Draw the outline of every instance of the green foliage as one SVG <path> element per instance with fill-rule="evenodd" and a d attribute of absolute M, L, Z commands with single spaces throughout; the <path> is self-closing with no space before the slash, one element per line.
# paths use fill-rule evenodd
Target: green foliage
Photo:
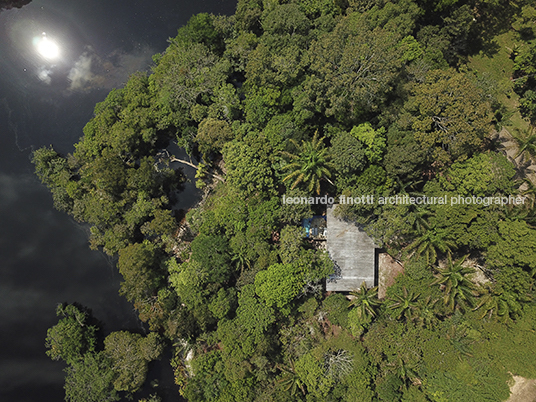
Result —
<path fill-rule="evenodd" d="M 348 306 L 352 308 L 348 315 L 348 320 L 351 332 L 355 336 L 360 336 L 365 330 L 377 315 L 380 302 L 377 297 L 378 290 L 377 286 L 369 289 L 364 281 L 359 290 L 350 293 L 353 297 Z"/>
<path fill-rule="evenodd" d="M 512 133 L 512 137 L 518 148 L 515 158 L 523 154 L 523 158 L 527 160 L 532 160 L 536 155 L 536 134 L 532 125 L 526 131 L 522 131 L 516 130 Z"/>
<path fill-rule="evenodd" d="M 397 315 L 396 318 L 399 319 L 404 318 L 406 322 L 411 321 L 415 318 L 419 307 L 417 301 L 420 295 L 412 291 L 408 291 L 404 285 L 402 288 L 402 294 L 395 295 L 393 299 L 393 303 L 388 307 L 393 310 L 394 310 Z"/>
<path fill-rule="evenodd" d="M 83 359 L 84 355 L 95 351 L 97 339 L 96 337 L 97 327 L 89 324 L 90 318 L 89 313 L 73 304 L 57 305 L 56 316 L 61 317 L 56 325 L 48 329 L 45 345 L 47 349 L 46 354 L 53 360 L 63 360 L 68 364 L 72 364 Z"/>
<path fill-rule="evenodd" d="M 324 113 L 328 116 L 332 116 L 342 123 L 354 122 L 363 116 L 364 112 L 376 110 L 384 102 L 401 65 L 401 53 L 397 44 L 400 37 L 384 28 L 369 29 L 366 25 L 366 15 L 362 19 L 352 18 L 355 14 L 340 21 L 333 31 L 325 35 L 312 44 L 310 53 L 312 57 L 310 69 L 311 73 L 304 82 L 304 91 L 294 103 L 296 109 L 306 108 L 313 112 Z"/>
<path fill-rule="evenodd" d="M 369 162 L 373 164 L 381 161 L 386 144 L 385 135 L 385 128 L 382 127 L 377 130 L 373 129 L 370 123 L 364 123 L 353 128 L 350 133 L 358 139 L 365 147 L 364 152 Z"/>
<path fill-rule="evenodd" d="M 301 12 L 298 5 L 290 3 L 292 4 L 283 4 L 276 7 L 263 18 L 262 25 L 265 34 L 274 34 L 278 35 L 293 34 L 299 34 L 303 35 L 307 33 L 311 24 L 309 20 L 304 13 Z"/>
<path fill-rule="evenodd" d="M 536 41 L 531 41 L 520 47 L 518 51 L 514 53 L 514 75 L 515 79 L 514 90 L 521 96 L 519 109 L 523 117 L 527 118 L 533 125 L 536 121 L 536 80 L 534 76 L 536 70 L 534 66 L 536 65 Z"/>
<path fill-rule="evenodd" d="M 413 115 L 412 127 L 415 132 L 415 139 L 427 153 L 429 161 L 436 161 L 439 165 L 465 159 L 482 146 L 483 140 L 489 132 L 490 116 L 490 107 L 474 84 L 465 75 L 451 71 L 433 70 L 428 73 L 424 82 L 415 86 L 412 91 L 413 96 L 406 107 Z"/>
<path fill-rule="evenodd" d="M 339 293 L 336 293 L 329 296 L 323 301 L 322 306 L 322 311 L 325 311 L 327 314 L 327 318 L 332 324 L 341 326 L 346 328 L 348 321 L 348 301 L 345 296 Z"/>
<path fill-rule="evenodd" d="M 226 369 L 225 374 L 227 379 L 233 381 L 245 378 L 252 368 L 248 360 L 264 355 L 268 351 L 271 346 L 271 340 L 267 333 L 272 324 L 275 322 L 275 315 L 273 309 L 266 305 L 255 296 L 255 285 L 245 285 L 242 289 L 238 296 L 238 307 L 236 310 L 236 317 L 232 320 L 220 320 L 218 324 L 217 334 L 223 345 L 223 356 Z"/>
<path fill-rule="evenodd" d="M 215 26 L 215 16 L 207 13 L 200 13 L 195 15 L 194 15 L 189 19 L 187 24 L 179 30 L 176 38 L 174 38 L 175 43 L 201 43 L 214 51 L 221 51 L 223 46 L 223 42 L 221 37 Z"/>
<path fill-rule="evenodd" d="M 532 276 L 536 271 L 536 231 L 530 227 L 523 221 L 507 221 L 498 222 L 498 227 L 499 237 L 496 243 L 489 248 L 487 254 L 487 260 L 490 265 L 499 269 L 514 266 L 527 270 Z"/>
<path fill-rule="evenodd" d="M 310 393 L 317 398 L 325 398 L 329 393 L 335 382 L 333 378 L 328 377 L 324 377 L 325 371 L 322 360 L 318 359 L 311 353 L 305 355 L 296 362 L 296 372 L 305 385 L 309 393 Z"/>
<path fill-rule="evenodd" d="M 217 294 L 212 299 L 209 305 L 209 309 L 215 318 L 219 320 L 227 316 L 230 312 L 234 310 L 236 303 L 236 293 L 234 289 L 225 290 L 227 289 L 220 288 Z"/>
<path fill-rule="evenodd" d="M 214 151 L 221 151 L 226 142 L 232 139 L 232 133 L 231 128 L 226 121 L 208 118 L 202 121 L 199 125 L 198 131 L 196 139 L 199 144 L 199 149 L 203 156 L 206 161 L 209 154 Z"/>
<path fill-rule="evenodd" d="M 333 160 L 333 165 L 339 176 L 338 180 L 346 178 L 349 175 L 359 173 L 363 168 L 365 164 L 365 156 L 366 152 L 363 148 L 362 144 L 357 137 L 346 132 L 342 132 L 332 140 L 331 154 L 332 153 L 331 159 Z"/>
<path fill-rule="evenodd" d="M 214 400 L 218 393 L 220 388 L 224 386 L 226 382 L 225 382 L 221 360 L 221 353 L 217 351 L 213 351 L 199 356 L 192 362 L 192 367 L 196 375 L 188 382 L 183 395 L 190 401 L 197 401 Z"/>
<path fill-rule="evenodd" d="M 162 276 L 159 270 L 159 258 L 157 249 L 154 244 L 147 241 L 130 245 L 119 251 L 119 255 L 118 268 L 124 280 L 121 284 L 121 288 L 120 293 L 124 295 L 129 301 L 134 302 L 145 299 L 153 295 L 160 283 Z"/>
<path fill-rule="evenodd" d="M 230 63 L 217 57 L 208 47 L 201 43 L 185 43 L 179 39 L 171 41 L 171 45 L 155 67 L 152 79 L 155 86 L 159 87 L 158 100 L 166 116 L 163 116 L 161 124 L 172 125 L 179 127 L 186 127 L 192 122 L 188 112 L 193 109 L 197 104 L 206 106 L 210 104 L 213 97 L 216 93 L 216 89 L 225 85 Z"/>
<path fill-rule="evenodd" d="M 309 193 L 315 192 L 320 195 L 321 184 L 321 180 L 324 179 L 331 183 L 329 179 L 331 175 L 330 169 L 332 165 L 329 161 L 329 155 L 323 143 L 324 137 L 318 139 L 318 132 L 315 132 L 314 138 L 310 141 L 305 141 L 300 144 L 291 139 L 297 150 L 296 153 L 282 152 L 289 159 L 289 163 L 283 166 L 283 170 L 290 170 L 291 172 L 283 178 L 283 182 L 292 181 L 291 190 L 302 184 L 306 186 Z"/>
<path fill-rule="evenodd" d="M 68 161 L 51 148 L 44 147 L 34 151 L 32 158 L 32 162 L 35 166 L 35 171 L 38 177 L 52 192 L 54 201 L 54 205 L 56 209 L 71 212 L 73 204 L 73 201 L 67 189 L 72 173 L 69 167 Z"/>
<path fill-rule="evenodd" d="M 203 267 L 200 263 L 194 260 L 191 260 L 176 267 L 170 269 L 169 281 L 178 296 L 180 301 L 192 314 L 198 326 L 204 329 L 213 324 L 214 320 L 208 306 L 207 299 L 210 295 L 208 275 L 207 269 Z"/>
<path fill-rule="evenodd" d="M 449 255 L 446 268 L 436 268 L 437 274 L 437 278 L 432 284 L 439 284 L 443 289 L 444 295 L 443 300 L 445 305 L 452 311 L 456 308 L 464 309 L 465 306 L 474 306 L 475 286 L 467 276 L 475 272 L 473 269 L 462 265 L 467 256 L 453 262 Z"/>
<path fill-rule="evenodd" d="M 445 175 L 440 177 L 440 183 L 447 191 L 451 191 L 462 196 L 470 196 L 474 195 L 480 197 L 494 195 L 498 193 L 510 195 L 512 190 L 512 179 L 515 173 L 513 165 L 509 162 L 505 156 L 493 153 L 487 153 L 485 154 L 478 154 L 471 158 L 463 162 L 454 163 L 449 169 Z"/>
<path fill-rule="evenodd" d="M 296 372 L 294 360 L 290 359 L 288 365 L 278 365 L 278 368 L 281 372 L 281 376 L 278 382 L 283 387 L 285 392 L 290 391 L 291 396 L 295 396 L 295 395 L 299 389 L 304 396 L 306 393 L 304 384 L 298 373 Z"/>
<path fill-rule="evenodd" d="M 281 207 L 281 221 L 286 223 L 295 224 L 301 224 L 303 219 L 311 218 L 313 215 L 310 204 L 290 204 L 284 203 Z M 309 193 L 298 188 L 293 189 L 295 190 L 290 190 L 285 193 L 285 196 L 290 198 L 299 197 L 308 197 L 311 195 Z"/>
<path fill-rule="evenodd" d="M 238 321 L 243 327 L 247 331 L 256 336 L 267 330 L 270 325 L 274 322 L 275 318 L 272 309 L 260 301 L 255 296 L 253 285 L 245 285 L 239 294 L 238 301 L 239 306 L 236 312 Z"/>
<path fill-rule="evenodd" d="M 160 342 L 157 333 L 151 333 L 146 339 L 139 334 L 132 333 L 124 331 L 110 333 L 104 341 L 104 352 L 111 361 L 111 367 L 115 374 L 113 382 L 114 388 L 118 391 L 136 392 L 140 389 L 145 381 L 148 369 L 147 365 L 149 361 L 157 359 L 163 351 L 163 346 Z"/>
<path fill-rule="evenodd" d="M 87 353 L 82 360 L 75 362 L 70 366 L 65 369 L 66 374 L 65 383 L 65 400 L 69 402 L 77 402 L 81 401 L 94 402 L 111 402 L 120 400 L 119 396 L 113 385 L 115 374 L 112 368 L 112 363 L 103 351 L 96 354 Z"/>
<path fill-rule="evenodd" d="M 530 344 L 535 341 L 535 321 L 536 318 L 534 305 L 526 309 L 526 314 L 514 324 L 509 326 L 495 323 L 487 323 L 482 327 L 484 340 L 478 343 L 474 352 L 495 360 L 499 364 L 503 366 L 505 372 L 510 372 L 514 375 L 518 375 L 528 378 L 533 378 L 536 374 L 536 361 L 533 354 L 527 352 L 530 348 Z"/>
<path fill-rule="evenodd" d="M 233 186 L 246 196 L 255 195 L 263 195 L 273 193 L 273 182 L 274 184 L 273 172 L 266 156 L 267 150 L 260 139 L 256 145 L 252 145 L 242 142 L 232 141 L 227 143 L 224 147 L 222 151 L 227 170 L 226 180 Z"/>
<path fill-rule="evenodd" d="M 229 255 L 229 246 L 225 237 L 213 235 L 209 236 L 200 233 L 191 244 L 192 254 L 192 259 L 200 263 L 203 268 L 208 275 L 207 280 L 210 282 L 219 283 L 223 283 L 227 281 L 231 273 L 229 265 L 230 260 Z"/>
<path fill-rule="evenodd" d="M 300 292 L 304 285 L 303 274 L 300 269 L 290 263 L 285 264 L 275 264 L 270 266 L 267 270 L 261 271 L 255 276 L 255 287 L 257 295 L 269 306 L 275 306 L 280 310 L 287 314 L 290 312 L 287 306 Z"/>
<path fill-rule="evenodd" d="M 506 383 L 508 376 L 504 373 L 497 373 L 483 367 L 477 371 L 472 373 L 462 372 L 454 374 L 444 372 L 438 373 L 429 379 L 427 383 L 427 392 L 432 396 L 434 401 L 467 399 L 475 401 L 502 401 L 509 396 L 509 389 Z M 463 367 L 464 371 L 475 370 L 470 367 Z"/>
<path fill-rule="evenodd" d="M 423 233 L 412 243 L 408 247 L 409 251 L 415 250 L 416 256 L 425 256 L 427 264 L 433 264 L 437 261 L 438 252 L 449 255 L 451 253 L 454 243 L 448 239 L 447 230 L 442 228 L 442 230 L 428 230 Z"/>
<path fill-rule="evenodd" d="M 490 318 L 495 318 L 501 321 L 506 321 L 509 319 L 516 319 L 522 312 L 522 306 L 518 299 L 525 299 L 522 294 L 516 294 L 508 290 L 504 289 L 501 283 L 491 284 L 486 283 L 479 291 L 480 295 L 478 302 L 474 310 L 480 310 L 480 319 L 485 317 Z"/>
<path fill-rule="evenodd" d="M 300 256 L 303 243 L 303 229 L 299 227 L 289 225 L 281 229 L 280 235 L 279 252 L 281 260 L 284 264 L 291 264 L 297 260 Z"/>
<path fill-rule="evenodd" d="M 164 350 L 164 344 L 159 334 L 154 332 L 150 332 L 147 336 L 138 341 L 137 344 L 141 356 L 148 362 L 159 359 L 162 354 Z"/>
<path fill-rule="evenodd" d="M 151 74 L 134 73 L 122 89 L 113 90 L 97 107 L 72 155 L 65 158 L 49 147 L 34 151 L 33 160 L 38 177 L 51 190 L 56 207 L 91 225 L 91 246 L 118 255 L 118 267 L 124 279 L 120 289 L 152 331 L 148 336 L 116 331 L 106 338 L 104 352 L 96 351 L 96 330 L 83 310 L 65 306 L 58 323 L 47 332 L 47 355 L 67 361 L 66 398 L 71 401 L 117 400 L 119 391 L 129 397 L 144 384 L 148 363 L 163 354 L 162 335 L 178 344 L 173 363 L 181 394 L 190 401 L 389 401 L 506 400 L 510 373 L 531 378 L 536 374 L 531 348 L 535 332 L 533 298 L 536 246 L 531 209 L 476 205 L 348 205 L 337 208 L 338 215 L 363 224 L 371 235 L 404 265 L 405 272 L 387 289 L 386 302 L 379 302 L 376 289 L 361 288 L 350 303 L 342 293 L 324 295 L 323 281 L 333 270 L 333 263 L 315 242 L 304 241 L 300 220 L 321 212 L 321 206 L 281 204 L 281 196 L 302 197 L 328 190 L 353 197 L 364 195 L 489 196 L 515 194 L 514 167 L 495 147 L 491 111 L 505 109 L 504 96 L 483 90 L 482 77 L 470 74 L 464 64 L 468 55 L 493 52 L 492 35 L 513 25 L 521 41 L 533 36 L 534 8 L 518 2 L 502 5 L 493 0 L 473 4 L 463 1 L 289 0 L 239 0 L 234 17 L 197 14 L 170 41 L 168 49 L 155 57 Z M 198 152 L 203 156 L 195 179 L 205 191 L 203 201 L 177 226 L 181 212 L 173 210 L 181 175 L 169 167 L 168 145 L 172 139 L 192 157 Z M 524 117 L 532 119 L 534 43 L 528 41 L 512 51 L 515 68 L 513 82 Z M 492 281 L 477 287 L 471 269 L 450 257 L 464 251 Z M 530 130 L 513 134 L 525 161 L 533 157 L 534 134 Z M 223 177 L 214 186 L 208 183 L 210 165 Z"/>

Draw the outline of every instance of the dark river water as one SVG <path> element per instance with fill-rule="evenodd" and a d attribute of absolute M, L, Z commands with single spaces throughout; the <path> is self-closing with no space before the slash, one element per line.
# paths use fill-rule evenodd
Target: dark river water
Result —
<path fill-rule="evenodd" d="M 72 152 L 85 124 L 91 117 L 95 103 L 104 99 L 111 88 L 122 86 L 131 72 L 148 69 L 153 54 L 165 50 L 168 40 L 193 14 L 201 12 L 233 14 L 237 1 L 107 0 L 33 0 L 28 6 L 0 13 L 0 346 L 0 402 L 63 401 L 63 364 L 49 360 L 45 353 L 44 341 L 47 329 L 56 322 L 55 307 L 60 302 L 78 302 L 92 309 L 94 315 L 103 322 L 106 332 L 122 329 L 139 329 L 140 325 L 132 308 L 118 293 L 120 279 L 113 261 L 101 253 L 89 250 L 87 229 L 71 220 L 68 216 L 53 209 L 51 196 L 34 175 L 30 160 L 31 150 L 51 144 L 62 153 Z M 53 59 L 40 56 L 36 45 L 44 36 L 58 44 L 59 56 Z M 187 203 L 196 198 L 190 185 L 182 195 Z M 163 365 L 152 371 L 166 370 Z"/>

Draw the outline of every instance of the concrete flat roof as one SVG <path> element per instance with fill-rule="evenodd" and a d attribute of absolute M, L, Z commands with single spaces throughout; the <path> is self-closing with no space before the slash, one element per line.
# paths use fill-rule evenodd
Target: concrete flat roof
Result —
<path fill-rule="evenodd" d="M 362 282 L 365 281 L 368 287 L 374 287 L 376 283 L 375 272 L 375 252 L 376 246 L 373 241 L 359 226 L 352 222 L 347 222 L 339 219 L 334 216 L 335 205 L 327 207 L 327 239 L 326 244 L 327 250 L 331 258 L 335 265 L 335 273 L 329 276 L 326 281 L 326 291 L 351 291 L 358 290 L 361 286 Z"/>

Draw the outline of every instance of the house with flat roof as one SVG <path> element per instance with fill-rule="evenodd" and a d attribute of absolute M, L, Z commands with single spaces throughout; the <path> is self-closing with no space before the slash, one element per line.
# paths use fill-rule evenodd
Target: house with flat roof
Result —
<path fill-rule="evenodd" d="M 327 235 L 326 246 L 328 253 L 334 264 L 334 273 L 327 278 L 326 283 L 326 291 L 351 291 L 358 290 L 364 281 L 369 288 L 376 286 L 378 282 L 378 276 L 377 247 L 372 239 L 355 223 L 342 220 L 334 216 L 334 209 L 336 205 L 327 207 Z"/>

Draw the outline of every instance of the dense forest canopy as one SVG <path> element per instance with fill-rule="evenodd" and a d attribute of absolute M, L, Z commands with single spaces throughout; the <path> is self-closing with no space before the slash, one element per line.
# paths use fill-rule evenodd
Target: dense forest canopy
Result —
<path fill-rule="evenodd" d="M 113 90 L 96 109 L 72 155 L 59 155 L 52 147 L 37 149 L 33 157 L 37 175 L 51 190 L 56 207 L 91 225 L 90 245 L 116 257 L 123 280 L 120 291 L 134 306 L 150 332 L 143 335 L 121 331 L 102 337 L 89 311 L 78 305 L 60 305 L 58 324 L 50 329 L 46 341 L 49 357 L 66 361 L 66 401 L 112 401 L 141 390 L 149 364 L 170 347 L 178 392 L 190 401 L 502 401 L 508 398 L 512 375 L 536 379 L 536 358 L 530 353 L 536 340 L 536 306 L 534 302 L 534 277 L 536 273 L 535 183 L 529 169 L 536 154 L 536 80 L 536 11 L 530 1 L 424 0 L 239 0 L 234 16 L 196 15 L 170 41 L 165 53 L 154 55 L 152 72 L 132 74 L 124 88 Z M 358 287 L 350 295 L 325 292 L 325 278 L 334 271 L 328 255 L 302 235 L 301 220 L 323 212 L 325 205 L 284 205 L 280 198 L 332 195 L 389 197 L 396 194 L 433 197 L 525 197 L 522 206 L 496 203 L 397 205 L 374 203 L 338 206 L 337 215 L 360 223 L 381 247 L 404 266 L 404 272 L 379 300 L 377 288 Z M 186 214 L 173 208 L 184 178 L 170 163 L 176 161 L 196 167 L 196 185 L 204 190 L 203 202 Z M 191 157 L 186 161 L 171 155 L 170 144 L 178 144 Z"/>

